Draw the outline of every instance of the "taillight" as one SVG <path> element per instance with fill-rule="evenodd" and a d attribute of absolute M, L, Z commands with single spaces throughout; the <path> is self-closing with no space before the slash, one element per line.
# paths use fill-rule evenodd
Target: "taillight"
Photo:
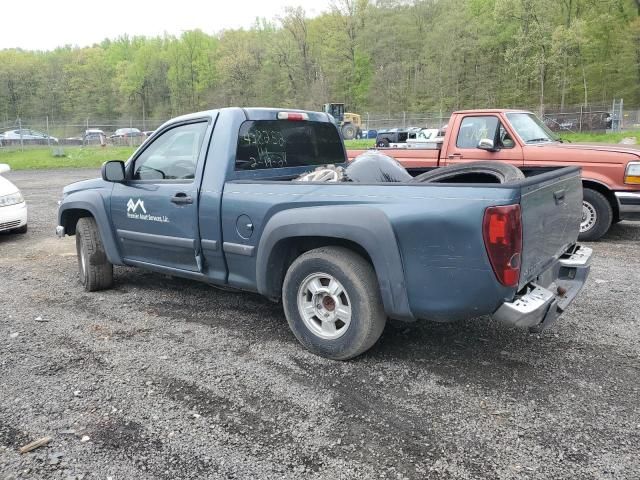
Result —
<path fill-rule="evenodd" d="M 304 121 L 309 119 L 309 118 L 307 113 L 297 112 L 278 112 L 277 117 L 279 120 L 283 120 Z"/>
<path fill-rule="evenodd" d="M 488 207 L 485 211 L 483 222 L 483 237 L 490 262 L 497 278 L 501 284 L 510 287 L 517 286 L 519 281 L 522 249 L 522 230 L 520 205 L 511 205 Z"/>

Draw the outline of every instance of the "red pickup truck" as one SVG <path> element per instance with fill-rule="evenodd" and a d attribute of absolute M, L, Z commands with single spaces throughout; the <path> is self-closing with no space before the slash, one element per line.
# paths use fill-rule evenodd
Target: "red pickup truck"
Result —
<path fill-rule="evenodd" d="M 583 198 L 583 214 L 580 230 L 580 240 L 586 241 L 598 239 L 605 234 L 613 223 L 622 220 L 640 220 L 640 148 L 628 145 L 564 143 L 558 140 L 539 118 L 531 112 L 518 110 L 492 109 L 453 112 L 443 141 L 433 143 L 433 148 L 380 148 L 379 150 L 395 158 L 414 175 L 438 167 L 480 160 L 504 161 L 519 167 L 528 177 L 562 166 L 582 166 Z M 349 159 L 355 158 L 363 150 L 348 150 Z"/>

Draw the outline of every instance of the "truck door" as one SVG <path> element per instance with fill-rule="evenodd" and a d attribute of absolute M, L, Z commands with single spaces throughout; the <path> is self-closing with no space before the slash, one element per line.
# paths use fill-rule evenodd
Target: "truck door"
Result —
<path fill-rule="evenodd" d="M 183 270 L 200 271 L 198 222 L 197 215 L 199 186 L 196 181 L 198 169 L 204 161 L 202 145 L 210 122 L 206 119 L 173 125 L 151 139 L 150 143 L 138 153 L 127 166 L 127 180 L 114 186 L 110 205 L 112 219 L 123 258 L 132 263 L 138 262 Z"/>
<path fill-rule="evenodd" d="M 517 167 L 523 167 L 523 154 L 521 146 L 516 142 L 513 133 L 503 124 L 498 115 L 469 115 L 461 116 L 453 127 L 452 136 L 449 141 L 447 153 L 445 159 L 446 165 L 451 165 L 468 162 L 487 160 L 508 162 Z M 491 151 L 478 148 L 481 139 L 490 139 L 493 143 L 495 148 Z"/>

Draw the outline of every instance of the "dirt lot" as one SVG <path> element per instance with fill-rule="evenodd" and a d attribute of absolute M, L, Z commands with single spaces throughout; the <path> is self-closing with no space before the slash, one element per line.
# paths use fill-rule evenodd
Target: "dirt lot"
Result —
<path fill-rule="evenodd" d="M 499 325 L 486 318 L 455 324 L 389 324 L 380 342 L 364 356 L 348 363 L 328 361 L 303 351 L 289 330 L 280 307 L 256 295 L 225 292 L 200 284 L 127 268 L 116 268 L 116 287 L 109 291 L 87 294 L 78 285 L 74 238 L 55 239 L 56 203 L 63 184 L 97 175 L 94 170 L 15 172 L 8 177 L 22 188 L 30 206 L 30 230 L 26 236 L 0 234 L 0 478 L 168 479 L 189 478 L 314 478 L 321 479 L 410 478 L 612 478 L 627 479 L 640 477 L 640 249 L 640 224 L 621 223 L 595 248 L 596 256 L 588 284 L 579 298 L 551 331 L 539 336 Z M 53 438 L 47 446 L 21 456 L 17 448 L 44 435 Z"/>

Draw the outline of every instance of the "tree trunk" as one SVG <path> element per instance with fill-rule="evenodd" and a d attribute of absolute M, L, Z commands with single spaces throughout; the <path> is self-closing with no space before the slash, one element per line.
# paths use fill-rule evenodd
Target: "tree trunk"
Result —
<path fill-rule="evenodd" d="M 539 109 L 540 116 L 541 118 L 544 114 L 544 103 L 545 99 L 544 95 L 545 81 L 545 67 L 544 62 L 540 62 L 540 93 L 539 104 L 540 102 Z"/>

